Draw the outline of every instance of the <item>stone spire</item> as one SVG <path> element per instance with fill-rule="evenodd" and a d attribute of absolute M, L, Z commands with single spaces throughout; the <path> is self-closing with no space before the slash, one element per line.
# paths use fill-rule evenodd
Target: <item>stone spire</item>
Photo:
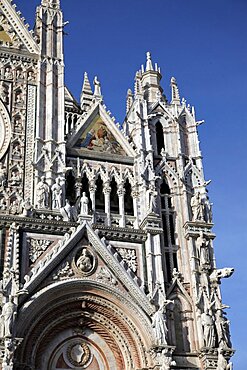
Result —
<path fill-rule="evenodd" d="M 172 96 L 171 104 L 175 104 L 180 105 L 180 96 L 179 91 L 175 77 L 172 77 L 171 80 L 171 85 L 170 83 Z"/>
<path fill-rule="evenodd" d="M 141 71 L 141 84 L 145 99 L 146 100 L 151 104 L 154 103 L 161 98 L 163 91 L 163 90 L 160 85 L 160 81 L 162 77 L 158 66 L 155 62 L 155 67 L 154 69 L 153 65 L 150 52 L 147 52 L 146 55 L 147 58 L 146 63 L 146 67 L 142 66 Z"/>
<path fill-rule="evenodd" d="M 98 76 L 95 76 L 94 81 L 94 96 L 97 100 L 101 100 L 102 99 L 101 90 L 101 85 L 97 77 Z"/>
<path fill-rule="evenodd" d="M 127 93 L 126 102 L 126 113 L 128 113 L 133 103 L 133 94 L 131 90 L 132 89 L 128 89 Z"/>
<path fill-rule="evenodd" d="M 90 83 L 88 77 L 87 72 L 85 72 L 84 75 L 84 79 L 81 93 L 80 102 L 81 108 L 83 111 L 87 111 L 91 104 L 93 99 L 93 94 Z"/>

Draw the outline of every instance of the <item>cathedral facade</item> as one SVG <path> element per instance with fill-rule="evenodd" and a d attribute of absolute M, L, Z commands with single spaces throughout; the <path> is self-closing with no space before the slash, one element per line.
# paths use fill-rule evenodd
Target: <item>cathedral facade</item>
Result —
<path fill-rule="evenodd" d="M 136 73 L 133 92 L 128 89 L 126 117 L 121 126 L 104 104 L 99 80 L 96 76 L 92 87 L 85 72 L 80 102 L 77 102 L 64 83 L 63 14 L 59 0 L 42 0 L 37 9 L 34 31 L 30 31 L 11 0 L 0 0 L 0 225 L 1 281 L 0 370 L 53 370 L 72 369 L 105 370 L 232 370 L 231 357 L 233 353 L 225 310 L 227 306 L 222 303 L 220 288 L 221 279 L 228 277 L 234 272 L 232 268 L 217 269 L 213 250 L 212 209 L 203 172 L 202 156 L 199 146 L 197 127 L 203 122 L 196 119 L 195 110 L 180 97 L 176 78 L 171 78 L 171 100 L 166 99 L 160 83 L 162 77 L 158 65 L 153 63 L 149 52 L 145 65 Z"/>

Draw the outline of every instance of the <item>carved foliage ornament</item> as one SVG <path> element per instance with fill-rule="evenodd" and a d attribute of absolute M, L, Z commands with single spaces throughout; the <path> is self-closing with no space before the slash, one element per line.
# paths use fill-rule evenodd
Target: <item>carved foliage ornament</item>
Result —
<path fill-rule="evenodd" d="M 31 262 L 34 263 L 42 254 L 53 242 L 54 241 L 43 239 L 30 239 L 32 238 L 28 239 L 29 247 L 29 257 Z"/>
<path fill-rule="evenodd" d="M 7 111 L 4 105 L 0 99 L 0 161 L 4 154 L 5 154 L 10 142 L 11 136 L 11 125 L 9 116 Z"/>

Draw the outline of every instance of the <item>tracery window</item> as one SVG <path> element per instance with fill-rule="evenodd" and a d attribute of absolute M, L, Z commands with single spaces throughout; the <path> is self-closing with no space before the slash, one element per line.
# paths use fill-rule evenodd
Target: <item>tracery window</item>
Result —
<path fill-rule="evenodd" d="M 110 199 L 110 207 L 111 213 L 114 213 L 119 214 L 119 200 L 117 192 L 118 187 L 114 177 L 113 177 L 110 184 L 111 188 Z"/>
<path fill-rule="evenodd" d="M 105 211 L 105 203 L 103 189 L 103 182 L 100 176 L 101 175 L 99 175 L 96 181 L 96 185 L 95 200 L 95 209 L 98 211 Z"/>
<path fill-rule="evenodd" d="M 125 214 L 133 216 L 134 215 L 133 198 L 131 192 L 131 185 L 128 179 L 125 182 L 124 187 L 125 191 L 124 196 Z"/>
<path fill-rule="evenodd" d="M 166 271 L 167 277 L 167 281 L 171 281 L 173 268 L 177 268 L 177 255 L 175 241 L 175 237 L 174 210 L 172 204 L 172 198 L 170 193 L 170 189 L 168 185 L 164 179 L 160 187 L 161 212 L 162 216 L 163 228 L 163 236 L 165 256 Z"/>

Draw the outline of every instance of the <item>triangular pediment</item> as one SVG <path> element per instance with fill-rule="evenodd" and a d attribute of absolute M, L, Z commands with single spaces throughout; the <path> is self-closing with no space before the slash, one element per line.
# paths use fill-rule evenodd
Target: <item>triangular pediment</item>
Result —
<path fill-rule="evenodd" d="M 39 52 L 39 48 L 32 34 L 32 31 L 28 30 L 29 25 L 24 23 L 24 18 L 21 18 L 21 14 L 16 12 L 15 7 L 10 1 L 6 0 L 0 0 L 0 46 L 12 49 L 16 49 L 38 54 Z"/>
<path fill-rule="evenodd" d="M 75 149 L 79 155 L 87 154 L 91 153 L 102 156 L 106 155 L 124 157 L 128 156 L 132 158 L 135 154 L 133 148 L 129 144 L 127 139 L 119 129 L 110 115 L 100 103 L 96 103 L 81 120 L 75 133 L 72 135 L 67 144 L 68 149 Z"/>
<path fill-rule="evenodd" d="M 81 279 L 82 280 L 93 279 L 104 284 L 110 284 L 115 286 L 125 294 L 129 294 L 136 302 L 145 306 L 147 310 L 152 310 L 152 307 L 141 287 L 141 281 L 126 265 L 121 257 L 113 247 L 107 244 L 104 240 L 99 238 L 97 234 L 85 220 L 71 235 L 68 234 L 39 259 L 37 264 L 35 264 L 25 278 L 26 282 L 23 289 L 30 294 L 43 288 L 48 285 L 61 280 Z"/>

